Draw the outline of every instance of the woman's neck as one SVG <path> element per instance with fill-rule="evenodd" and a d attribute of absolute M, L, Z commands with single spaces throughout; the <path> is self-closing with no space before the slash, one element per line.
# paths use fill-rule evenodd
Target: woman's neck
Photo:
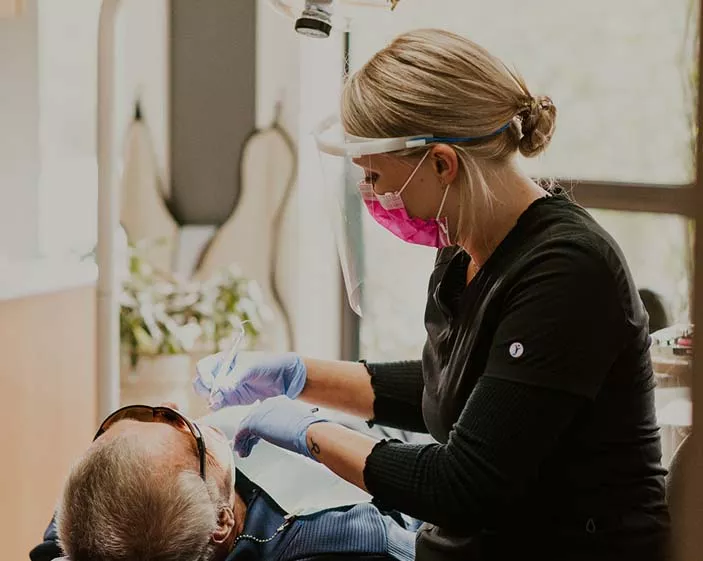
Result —
<path fill-rule="evenodd" d="M 478 227 L 472 227 L 472 237 L 459 245 L 470 255 L 476 269 L 480 269 L 485 263 L 493 252 L 513 228 L 520 217 L 533 202 L 547 195 L 547 191 L 541 187 L 516 167 L 509 166 L 503 170 L 492 175 L 492 180 L 489 185 L 495 201 L 486 221 Z"/>

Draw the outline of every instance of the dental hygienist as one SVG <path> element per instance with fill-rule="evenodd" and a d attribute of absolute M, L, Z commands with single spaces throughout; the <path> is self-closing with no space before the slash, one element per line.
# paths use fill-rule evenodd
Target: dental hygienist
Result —
<path fill-rule="evenodd" d="M 341 110 L 342 140 L 318 130 L 318 146 L 327 157 L 348 157 L 364 175 L 356 189 L 374 220 L 406 242 L 439 248 L 429 285 L 425 319 L 427 339 L 421 361 L 377 364 L 322 361 L 289 354 L 255 366 L 215 393 L 215 408 L 264 401 L 241 426 L 234 448 L 245 456 L 260 438 L 315 459 L 372 495 L 379 504 L 423 520 L 416 544 L 417 560 L 661 561 L 666 558 L 669 522 L 654 401 L 654 382 L 648 350 L 647 318 L 619 246 L 587 213 L 558 188 L 544 189 L 519 168 L 518 155 L 534 157 L 546 150 L 555 129 L 556 109 L 550 98 L 533 96 L 521 77 L 475 43 L 442 30 L 420 30 L 401 35 L 346 81 Z M 426 446 L 374 440 L 318 416 L 296 399 L 356 414 L 374 423 L 431 434 L 437 442 Z M 346 263 L 347 280 L 353 277 L 353 267 Z"/>

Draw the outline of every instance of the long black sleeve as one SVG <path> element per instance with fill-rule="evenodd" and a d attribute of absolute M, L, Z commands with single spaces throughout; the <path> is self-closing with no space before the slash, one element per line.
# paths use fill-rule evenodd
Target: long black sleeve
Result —
<path fill-rule="evenodd" d="M 364 472 L 364 481 L 371 494 L 385 507 L 392 508 L 444 528 L 477 529 L 498 518 L 535 478 L 541 462 L 554 448 L 559 439 L 588 399 L 563 392 L 482 376 L 472 393 L 446 444 L 412 445 L 391 441 L 380 441 L 368 457 Z"/>
<path fill-rule="evenodd" d="M 384 363 L 364 363 L 371 377 L 371 384 L 374 391 L 374 417 L 369 424 L 378 424 L 403 430 L 422 433 L 428 433 L 422 414 L 422 399 L 424 387 L 424 382 L 421 361 L 403 361 Z"/>

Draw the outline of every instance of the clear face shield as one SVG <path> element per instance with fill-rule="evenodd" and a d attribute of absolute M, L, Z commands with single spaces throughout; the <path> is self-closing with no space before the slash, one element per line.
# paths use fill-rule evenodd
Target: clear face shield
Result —
<path fill-rule="evenodd" d="M 379 139 L 357 137 L 345 133 L 338 119 L 331 117 L 322 122 L 316 129 L 314 133 L 321 160 L 323 191 L 337 246 L 349 303 L 353 311 L 361 317 L 364 282 L 364 260 L 362 228 L 363 220 L 367 220 L 367 205 L 371 199 L 380 200 L 373 194 L 372 178 L 366 177 L 365 165 L 381 155 L 427 145 L 432 135 Z"/>
<path fill-rule="evenodd" d="M 475 136 L 450 137 L 427 134 L 390 138 L 362 138 L 345 133 L 338 118 L 332 117 L 322 122 L 316 129 L 314 133 L 321 160 L 323 179 L 323 193 L 327 203 L 337 245 L 350 306 L 361 317 L 364 273 L 362 223 L 368 213 L 373 215 L 374 220 L 396 236 L 409 243 L 440 248 L 452 244 L 447 217 L 442 214 L 449 186 L 445 186 L 444 195 L 433 220 L 414 218 L 408 215 L 401 195 L 429 153 L 429 147 L 437 143 L 454 145 L 483 140 L 499 135 L 511 126 L 513 119 L 492 132 Z M 415 167 L 410 166 L 406 182 L 395 191 L 379 194 L 374 191 L 374 163 L 379 163 L 389 153 L 427 147 L 425 154 Z M 366 169 L 370 172 L 371 177 L 366 177 Z"/>

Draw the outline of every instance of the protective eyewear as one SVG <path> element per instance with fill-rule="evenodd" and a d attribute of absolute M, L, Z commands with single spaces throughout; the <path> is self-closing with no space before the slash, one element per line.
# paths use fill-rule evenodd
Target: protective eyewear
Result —
<path fill-rule="evenodd" d="M 162 406 L 155 407 L 144 405 L 130 405 L 119 409 L 108 416 L 101 424 L 94 438 L 95 441 L 110 428 L 120 421 L 125 420 L 132 420 L 140 422 L 154 422 L 167 424 L 182 432 L 189 432 L 195 438 L 200 468 L 200 475 L 204 482 L 205 480 L 206 448 L 202 434 L 198 426 L 176 410 Z"/>

